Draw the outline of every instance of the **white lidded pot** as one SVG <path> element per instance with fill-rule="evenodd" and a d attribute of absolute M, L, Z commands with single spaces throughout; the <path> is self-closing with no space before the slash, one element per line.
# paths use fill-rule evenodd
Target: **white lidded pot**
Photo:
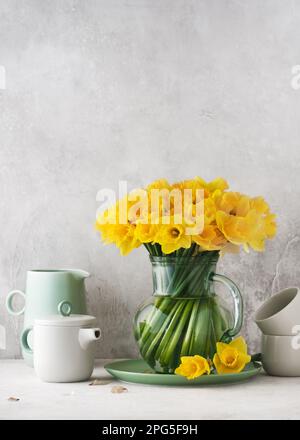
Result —
<path fill-rule="evenodd" d="M 29 327 L 23 332 L 21 343 L 24 350 L 33 353 L 34 365 L 35 372 L 40 379 L 47 382 L 74 382 L 86 380 L 90 377 L 94 368 L 95 348 L 96 341 L 100 339 L 101 331 L 98 327 L 95 327 L 96 321 L 95 317 L 87 315 L 79 315 L 73 314 L 67 316 L 63 314 L 50 316 L 42 319 L 35 320 L 33 328 Z M 27 339 L 28 334 L 33 329 L 33 349 L 30 348 Z"/>

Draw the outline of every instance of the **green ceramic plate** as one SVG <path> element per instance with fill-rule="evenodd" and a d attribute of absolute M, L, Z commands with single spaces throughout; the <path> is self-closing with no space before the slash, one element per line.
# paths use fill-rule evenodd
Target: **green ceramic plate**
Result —
<path fill-rule="evenodd" d="M 156 385 L 186 386 L 221 384 L 232 383 L 246 380 L 258 374 L 262 368 L 260 364 L 255 362 L 252 362 L 246 366 L 244 370 L 240 373 L 218 375 L 218 374 L 205 375 L 193 380 L 188 380 L 184 377 L 173 374 L 161 374 L 152 372 L 148 365 L 142 360 L 136 359 L 138 360 L 130 360 L 118 361 L 105 365 L 105 369 L 113 376 L 122 381 L 136 383 Z"/>

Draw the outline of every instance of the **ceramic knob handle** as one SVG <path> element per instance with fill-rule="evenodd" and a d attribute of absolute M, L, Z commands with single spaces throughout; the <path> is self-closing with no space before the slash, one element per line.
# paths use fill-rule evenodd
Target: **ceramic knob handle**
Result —
<path fill-rule="evenodd" d="M 63 316 L 65 316 L 65 317 L 70 315 L 72 311 L 72 304 L 68 301 L 64 301 L 66 300 L 62 301 L 58 304 L 58 313 Z"/>

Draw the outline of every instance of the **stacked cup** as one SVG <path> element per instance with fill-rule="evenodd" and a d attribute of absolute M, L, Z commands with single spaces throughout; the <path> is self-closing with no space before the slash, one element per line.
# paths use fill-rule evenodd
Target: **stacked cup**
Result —
<path fill-rule="evenodd" d="M 257 311 L 255 317 L 255 322 L 263 333 L 262 340 L 262 360 L 263 366 L 268 374 L 278 376 L 300 376 L 300 294 L 299 289 L 295 287 L 290 287 L 276 294 L 266 301 Z"/>

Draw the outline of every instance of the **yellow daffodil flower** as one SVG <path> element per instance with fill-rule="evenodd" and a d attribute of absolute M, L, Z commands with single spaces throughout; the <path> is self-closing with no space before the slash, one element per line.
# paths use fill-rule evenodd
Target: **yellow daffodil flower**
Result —
<path fill-rule="evenodd" d="M 143 243 L 152 243 L 156 241 L 156 237 L 158 232 L 158 225 L 149 223 L 145 224 L 141 223 L 137 223 L 135 231 L 135 235 L 138 240 Z"/>
<path fill-rule="evenodd" d="M 198 244 L 203 250 L 218 250 L 222 249 L 227 242 L 227 241 L 223 234 L 219 231 L 217 227 L 213 225 L 206 225 L 202 233 L 198 235 L 192 237 L 194 242 Z"/>
<path fill-rule="evenodd" d="M 181 357 L 181 363 L 178 368 L 175 369 L 175 374 L 183 376 L 190 380 L 194 379 L 202 375 L 206 374 L 210 374 L 210 366 L 208 360 L 201 356 L 197 355 L 193 356 L 185 356 Z"/>
<path fill-rule="evenodd" d="M 122 228 L 125 233 L 119 235 L 117 239 L 115 240 L 117 247 L 119 247 L 121 255 L 126 255 L 132 251 L 134 249 L 140 246 L 141 242 L 136 238 L 135 233 L 135 225 L 133 225 L 127 224 L 129 225 L 118 225 L 116 226 L 123 227 L 125 226 L 125 232 L 123 228 Z M 118 228 L 115 229 L 118 230 Z"/>
<path fill-rule="evenodd" d="M 189 248 L 191 245 L 191 236 L 185 234 L 185 226 L 179 223 L 177 224 L 175 219 L 171 219 L 170 224 L 163 224 L 159 225 L 159 231 L 156 238 L 158 243 L 161 245 L 162 251 L 165 254 L 169 254 L 181 248 Z"/>
<path fill-rule="evenodd" d="M 251 361 L 251 357 L 247 353 L 247 345 L 243 337 L 240 336 L 234 340 L 227 344 L 220 342 L 217 343 L 217 353 L 214 355 L 213 362 L 215 366 L 218 373 L 219 374 L 239 373 L 244 369 L 246 364 L 247 364 Z"/>
<path fill-rule="evenodd" d="M 118 224 L 114 225 L 106 224 L 100 225 L 96 225 L 97 229 L 101 231 L 102 239 L 105 244 L 109 244 L 114 243 L 120 250 L 121 255 L 126 255 L 136 248 L 140 246 L 141 242 L 136 238 L 135 233 L 135 225 L 129 224 Z"/>

